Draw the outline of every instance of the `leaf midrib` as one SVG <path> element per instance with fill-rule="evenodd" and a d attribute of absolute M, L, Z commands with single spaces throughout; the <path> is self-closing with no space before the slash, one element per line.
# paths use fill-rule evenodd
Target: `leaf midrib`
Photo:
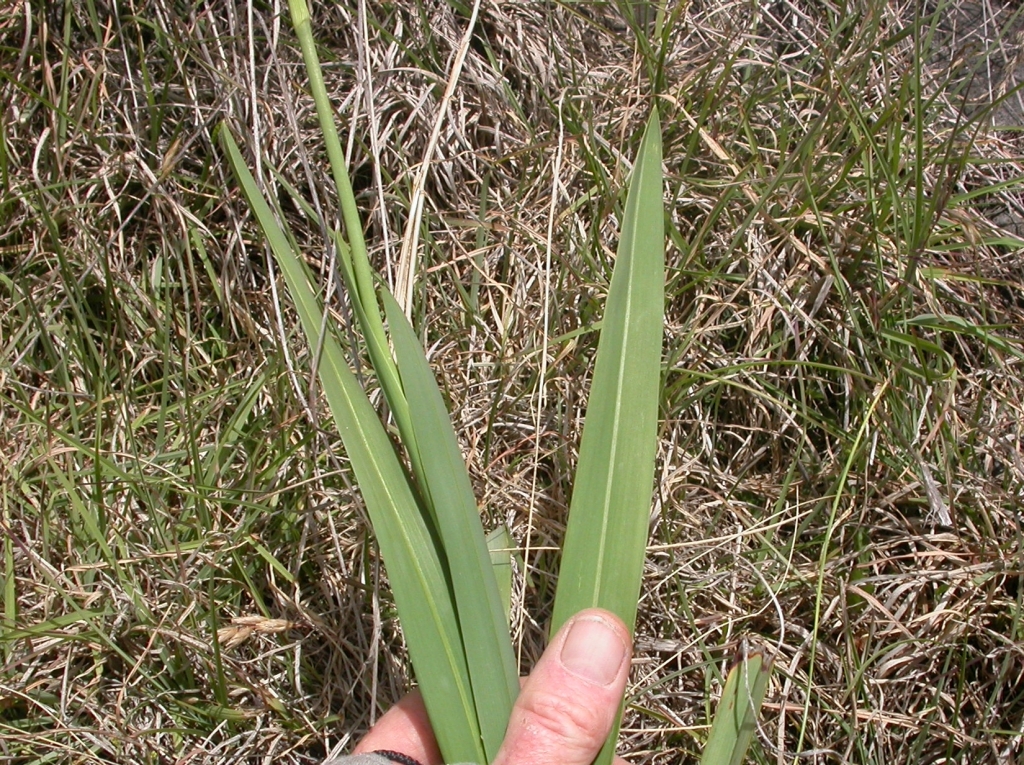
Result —
<path fill-rule="evenodd" d="M 632 326 L 631 317 L 633 301 L 633 289 L 627 289 L 623 323 L 624 327 L 622 345 L 615 384 L 615 404 L 609 455 L 609 468 L 606 474 L 604 497 L 601 512 L 601 531 L 597 555 L 598 566 L 596 572 L 592 603 L 597 604 L 600 599 L 610 516 L 611 497 L 617 465 L 616 459 L 621 418 L 623 384 L 625 373 L 626 361 L 629 356 L 626 350 L 629 346 L 632 335 L 630 330 Z M 639 168 L 636 183 L 638 194 L 628 196 L 628 208 L 624 220 L 629 220 L 632 209 L 639 208 L 639 198 L 643 189 L 648 162 L 645 154 Z M 629 269 L 627 285 L 632 285 L 635 271 L 637 267 L 636 248 L 640 227 L 634 223 L 628 243 Z"/>

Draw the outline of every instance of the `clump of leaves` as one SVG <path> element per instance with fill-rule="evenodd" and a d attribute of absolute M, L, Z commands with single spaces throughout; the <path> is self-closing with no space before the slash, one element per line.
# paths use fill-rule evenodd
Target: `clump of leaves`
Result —
<path fill-rule="evenodd" d="M 322 349 L 318 374 L 361 490 L 388 573 L 415 672 L 442 753 L 447 761 L 488 763 L 497 755 L 519 687 L 518 672 L 503 604 L 471 484 L 445 404 L 414 329 L 391 293 L 373 274 L 349 177 L 318 59 L 305 0 L 289 0 L 292 21 L 301 46 L 343 213 L 344 229 L 330 231 L 341 271 L 366 349 L 398 429 L 400 445 L 397 450 L 351 369 L 333 324 L 325 319 L 294 237 L 253 179 L 227 125 L 220 130 L 222 145 L 286 281 L 310 346 Z M 552 631 L 581 609 L 600 606 L 617 614 L 632 628 L 635 620 L 646 543 L 655 461 L 664 305 L 664 228 L 661 129 L 656 107 L 648 120 L 630 182 L 617 255 L 606 302 L 556 594 Z M 618 724 L 596 762 L 611 762 Z M 746 715 L 749 704 L 736 698 L 729 702 Z M 734 738 L 750 726 L 742 714 Z M 738 695 L 751 685 L 730 680 Z"/>

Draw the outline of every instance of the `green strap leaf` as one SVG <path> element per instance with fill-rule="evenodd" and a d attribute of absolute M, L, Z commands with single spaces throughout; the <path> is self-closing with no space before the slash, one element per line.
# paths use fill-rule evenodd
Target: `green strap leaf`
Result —
<path fill-rule="evenodd" d="M 507 621 L 511 620 L 514 542 L 507 526 L 502 524 L 487 534 L 486 541 L 505 616 Z"/>
<path fill-rule="evenodd" d="M 347 363 L 342 350 L 332 332 L 320 338 L 321 310 L 298 256 L 292 249 L 285 233 L 249 171 L 227 126 L 222 124 L 219 138 L 286 280 L 309 344 L 316 348 L 322 339 L 323 354 L 319 376 L 371 519 L 380 550 L 384 558 L 412 660 L 442 753 L 447 760 L 485 763 L 471 686 L 446 569 L 394 449 L 377 415 Z"/>
<path fill-rule="evenodd" d="M 407 404 L 400 393 L 397 368 L 388 348 L 362 229 L 362 223 L 349 177 L 344 152 L 334 120 L 334 111 L 326 88 L 313 34 L 309 9 L 305 0 L 289 0 L 289 8 L 293 27 L 300 44 L 309 83 L 335 184 L 347 236 L 347 245 L 340 235 L 336 237 L 341 255 L 342 273 L 362 331 L 372 363 L 404 441 L 411 444 L 411 429 Z"/>
<path fill-rule="evenodd" d="M 635 619 L 647 538 L 656 451 L 664 307 L 664 221 L 660 122 L 655 108 L 646 127 L 628 191 L 621 236 L 608 295 L 571 502 L 551 628 L 553 635 L 575 612 L 592 606 L 612 610 L 632 629 Z M 618 722 L 596 763 L 611 762 Z"/>
<path fill-rule="evenodd" d="M 448 562 L 484 747 L 489 763 L 497 756 L 519 688 L 517 665 L 472 486 L 443 398 L 415 333 L 393 296 L 383 287 L 381 292 L 402 384 L 410 407 L 412 427 L 424 473 L 416 477 L 433 508 L 439 534 Z"/>
<path fill-rule="evenodd" d="M 754 654 L 734 666 L 729 673 L 701 761 L 701 765 L 742 765 L 757 725 L 757 718 L 766 692 L 771 670 L 771 662 L 765 662 L 761 654 Z"/>

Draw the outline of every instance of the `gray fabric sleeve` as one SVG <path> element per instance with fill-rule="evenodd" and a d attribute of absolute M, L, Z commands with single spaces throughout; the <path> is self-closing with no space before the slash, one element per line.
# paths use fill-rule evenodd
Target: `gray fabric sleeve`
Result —
<path fill-rule="evenodd" d="M 381 755 L 375 754 L 364 754 L 343 756 L 325 761 L 322 765 L 394 765 L 392 761 Z"/>
<path fill-rule="evenodd" d="M 374 753 L 344 756 L 332 758 L 326 761 L 321 765 L 407 765 L 412 762 L 418 765 L 414 759 L 399 754 L 397 758 L 387 756 L 395 753 L 384 753 L 374 752 Z"/>

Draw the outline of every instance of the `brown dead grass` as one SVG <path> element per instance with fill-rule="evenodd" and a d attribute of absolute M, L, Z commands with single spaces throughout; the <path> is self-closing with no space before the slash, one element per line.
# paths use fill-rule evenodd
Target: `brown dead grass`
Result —
<path fill-rule="evenodd" d="M 655 89 L 643 50 L 618 5 L 485 4 L 428 173 L 414 304 L 490 525 L 507 522 L 524 550 L 527 575 L 515 627 L 526 671 L 542 648 L 601 305 L 617 230 L 617 205 L 653 88 L 663 99 L 670 225 L 665 389 L 658 482 L 622 751 L 637 763 L 695 762 L 724 667 L 744 651 L 767 650 L 777 661 L 756 745 L 758 762 L 1009 763 L 1019 759 L 1024 700 L 1021 630 L 1022 353 L 1021 164 L 1014 105 L 1021 27 L 1011 9 L 985 3 L 930 9 L 920 36 L 921 101 L 915 104 L 913 5 L 695 2 L 669 6 L 663 74 Z M 0 13 L 0 140 L 0 494 L 5 580 L 0 669 L 0 762 L 311 763 L 349 744 L 410 685 L 398 623 L 343 454 L 309 378 L 309 356 L 211 132 L 223 117 L 250 136 L 249 155 L 302 234 L 310 262 L 329 278 L 319 226 L 305 218 L 269 169 L 277 168 L 331 221 L 337 214 L 311 102 L 288 25 L 262 5 L 137 3 L 12 4 Z M 443 2 L 387 4 L 317 8 L 314 19 L 377 266 L 389 282 L 395 277 L 410 197 L 467 15 Z"/>

